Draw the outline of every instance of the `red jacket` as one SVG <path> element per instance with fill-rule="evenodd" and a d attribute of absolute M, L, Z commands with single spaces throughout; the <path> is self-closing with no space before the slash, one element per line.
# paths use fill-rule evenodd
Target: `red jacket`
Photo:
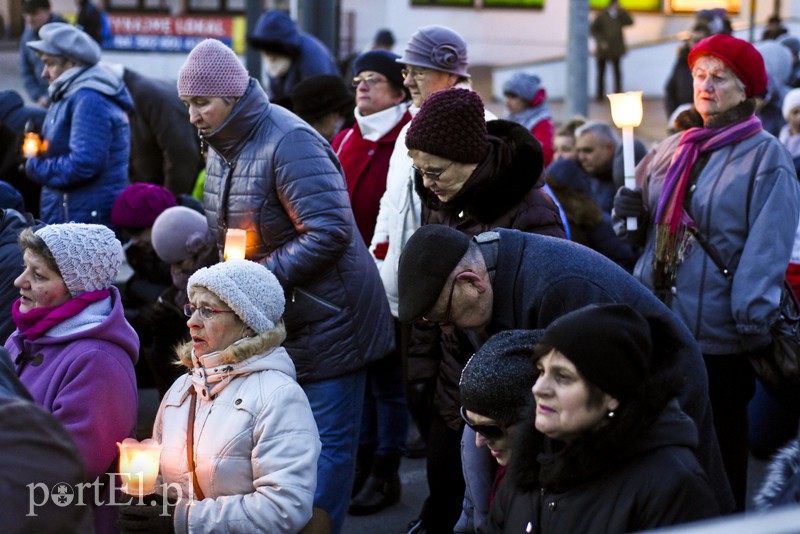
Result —
<path fill-rule="evenodd" d="M 411 115 L 407 110 L 401 120 L 389 132 L 376 142 L 370 141 L 363 138 L 357 121 L 352 128 L 339 133 L 331 144 L 338 156 L 343 168 L 350 200 L 358 229 L 367 246 L 371 243 L 379 210 L 380 199 L 385 191 L 389 163 L 396 139 L 403 126 L 411 120 Z"/>

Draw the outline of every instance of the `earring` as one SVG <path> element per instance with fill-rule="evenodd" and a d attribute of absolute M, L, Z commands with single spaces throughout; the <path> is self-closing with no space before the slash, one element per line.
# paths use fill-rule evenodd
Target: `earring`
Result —
<path fill-rule="evenodd" d="M 607 415 L 609 419 L 610 418 L 613 418 L 615 416 L 615 412 L 612 410 L 613 411 L 609 411 Z"/>

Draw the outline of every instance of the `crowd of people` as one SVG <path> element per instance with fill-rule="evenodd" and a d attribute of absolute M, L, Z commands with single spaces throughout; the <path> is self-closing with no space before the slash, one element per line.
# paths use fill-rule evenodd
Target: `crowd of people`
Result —
<path fill-rule="evenodd" d="M 12 532 L 34 528 L 105 532 L 231 532 L 341 533 L 347 515 L 373 515 L 402 500 L 400 463 L 411 452 L 424 453 L 428 494 L 414 521 L 391 528 L 411 534 L 641 531 L 745 511 L 748 454 L 769 457 L 798 436 L 798 395 L 763 387 L 748 361 L 772 351 L 770 327 L 777 318 L 784 278 L 800 290 L 800 89 L 792 89 L 791 37 L 776 20 L 756 46 L 733 36 L 718 11 L 700 12 L 668 81 L 666 103 L 674 131 L 649 150 L 636 141 L 636 187 L 624 187 L 622 145 L 613 126 L 584 116 L 557 122 L 539 76 L 522 70 L 503 83 L 505 118 L 495 116 L 472 87 L 466 40 L 446 25 L 420 26 L 397 55 L 391 31 L 379 30 L 371 47 L 338 64 L 324 46 L 282 11 L 265 11 L 246 40 L 265 60 L 267 81 L 252 78 L 231 48 L 214 38 L 199 41 L 176 74 L 177 88 L 102 59 L 96 6 L 80 1 L 83 30 L 51 12 L 48 0 L 24 0 L 28 29 L 20 51 L 29 105 L 13 92 L 0 93 L 0 130 L 16 148 L 0 157 L 0 271 L 0 305 L 9 311 L 0 324 L 0 412 L 32 422 L 0 433 L 15 459 L 39 452 L 54 462 L 16 463 L 0 494 L 18 504 L 34 483 L 56 488 L 52 465 L 61 466 L 59 495 L 73 487 L 90 506 L 19 505 L 8 518 Z M 117 444 L 130 437 L 153 438 L 162 448 L 154 493 L 136 501 L 120 493 Z M 598 94 L 604 94 L 604 65 L 610 61 L 621 90 L 622 29 L 634 21 L 614 0 L 591 23 L 597 44 Z M 754 504 L 761 509 L 798 502 L 800 452 L 796 440 L 782 450 Z M 160 403 L 153 428 L 137 436 L 137 388 L 157 388 Z M 38 149 L 22 151 L 22 135 L 34 130 L 44 138 Z"/>

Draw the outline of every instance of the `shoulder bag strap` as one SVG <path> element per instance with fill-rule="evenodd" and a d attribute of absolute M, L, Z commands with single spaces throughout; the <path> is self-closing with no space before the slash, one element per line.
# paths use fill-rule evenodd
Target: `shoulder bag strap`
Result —
<path fill-rule="evenodd" d="M 203 493 L 200 487 L 196 476 L 194 458 L 194 426 L 197 395 L 193 387 L 191 389 L 191 399 L 190 403 L 187 430 L 187 459 L 189 470 L 191 474 L 194 492 L 196 500 L 201 501 L 205 498 Z"/>

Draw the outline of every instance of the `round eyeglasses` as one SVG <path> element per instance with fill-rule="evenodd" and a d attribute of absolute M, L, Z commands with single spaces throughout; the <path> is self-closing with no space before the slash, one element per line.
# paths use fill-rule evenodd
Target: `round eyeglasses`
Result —
<path fill-rule="evenodd" d="M 191 318 L 194 315 L 195 311 L 199 312 L 200 318 L 203 320 L 210 320 L 218 314 L 225 313 L 234 313 L 234 310 L 223 310 L 215 309 L 205 306 L 201 307 L 197 307 L 191 304 L 185 304 L 183 308 L 184 315 Z"/>
<path fill-rule="evenodd" d="M 403 79 L 410 77 L 416 81 L 418 81 L 428 73 L 431 70 L 429 69 L 411 68 L 409 69 L 402 69 L 401 72 Z"/>

